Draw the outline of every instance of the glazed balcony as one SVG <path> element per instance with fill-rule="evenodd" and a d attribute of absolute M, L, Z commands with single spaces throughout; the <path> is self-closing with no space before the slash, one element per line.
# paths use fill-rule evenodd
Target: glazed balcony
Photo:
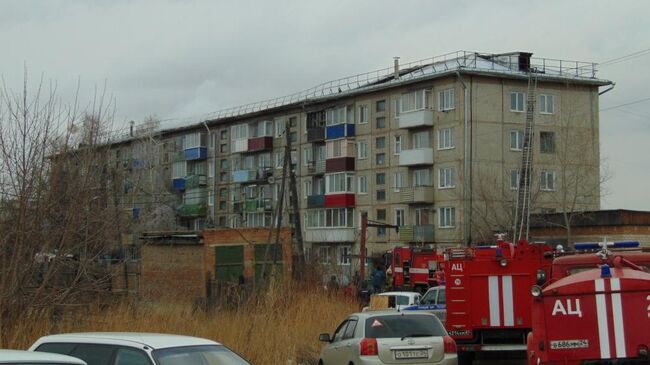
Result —
<path fill-rule="evenodd" d="M 181 177 L 182 178 L 174 178 L 172 181 L 172 185 L 174 190 L 181 191 L 185 190 L 186 186 L 185 182 L 185 178 Z"/>
<path fill-rule="evenodd" d="M 206 216 L 207 212 L 207 206 L 204 204 L 182 204 L 177 210 L 177 215 L 182 218 L 191 218 L 202 217 Z"/>
<path fill-rule="evenodd" d="M 311 228 L 305 229 L 305 240 L 309 242 L 356 242 L 355 228 L 341 227 L 337 227 L 335 228 Z"/>
<path fill-rule="evenodd" d="M 323 127 L 311 127 L 307 129 L 307 142 L 310 143 L 316 142 L 320 142 L 324 141 L 325 137 L 325 128 Z"/>
<path fill-rule="evenodd" d="M 261 137 L 249 138 L 246 152 L 250 152 L 269 151 L 273 149 L 273 137 L 269 136 L 263 136 Z"/>
<path fill-rule="evenodd" d="M 243 212 L 256 212 L 271 211 L 273 208 L 272 199 L 268 198 L 261 199 L 248 199 L 244 201 L 243 208 Z"/>
<path fill-rule="evenodd" d="M 194 147 L 192 148 L 188 148 L 184 150 L 185 160 L 189 161 L 198 160 L 203 160 L 207 158 L 207 147 Z"/>
<path fill-rule="evenodd" d="M 338 158 L 332 158 L 326 160 L 325 172 L 330 173 L 346 171 L 355 171 L 355 157 L 340 157 Z"/>
<path fill-rule="evenodd" d="M 336 125 L 327 126 L 326 129 L 325 137 L 327 140 L 331 139 L 335 139 L 347 137 L 354 137 L 355 133 L 355 124 L 338 124 Z"/>
<path fill-rule="evenodd" d="M 428 203 L 433 204 L 434 194 L 435 190 L 433 186 L 418 186 L 414 187 L 400 188 L 400 203 L 407 204 L 415 204 Z"/>
<path fill-rule="evenodd" d="M 429 109 L 424 109 L 402 113 L 399 116 L 399 128 L 407 129 L 411 128 L 428 127 L 433 127 L 433 111 Z"/>
<path fill-rule="evenodd" d="M 206 186 L 207 184 L 207 176 L 205 175 L 191 175 L 185 177 L 185 188 L 189 189 L 192 188 L 196 188 L 202 186 Z"/>
<path fill-rule="evenodd" d="M 326 160 L 321 160 L 317 161 L 310 161 L 308 164 L 308 172 L 311 174 L 324 174 L 326 171 Z"/>
<path fill-rule="evenodd" d="M 325 208 L 349 207 L 355 206 L 356 202 L 355 195 L 354 193 L 336 193 L 330 194 L 325 195 L 324 204 Z"/>
<path fill-rule="evenodd" d="M 307 208 L 321 208 L 325 206 L 325 196 L 321 194 L 322 195 L 311 195 L 307 197 Z"/>
<path fill-rule="evenodd" d="M 426 225 L 402 226 L 399 229 L 399 240 L 406 242 L 412 242 L 416 243 L 423 242 L 434 242 L 434 224 L 428 224 Z"/>
<path fill-rule="evenodd" d="M 429 165 L 433 165 L 433 148 L 416 148 L 418 149 L 402 150 L 399 156 L 399 166 L 410 166 Z"/>

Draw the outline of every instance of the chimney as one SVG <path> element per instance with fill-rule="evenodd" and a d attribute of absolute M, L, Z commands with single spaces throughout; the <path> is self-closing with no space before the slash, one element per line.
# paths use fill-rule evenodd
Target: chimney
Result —
<path fill-rule="evenodd" d="M 400 74 L 399 71 L 399 58 L 401 57 L 394 57 L 394 79 L 399 79 Z"/>
<path fill-rule="evenodd" d="M 134 135 L 134 126 L 135 122 L 134 121 L 130 121 L 130 137 L 133 137 Z"/>

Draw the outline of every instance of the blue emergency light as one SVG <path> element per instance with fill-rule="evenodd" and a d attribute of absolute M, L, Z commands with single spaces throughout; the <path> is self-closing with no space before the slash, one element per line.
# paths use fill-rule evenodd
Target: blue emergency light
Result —
<path fill-rule="evenodd" d="M 638 241 L 620 241 L 618 242 L 607 242 L 606 244 L 608 248 L 636 248 L 640 245 Z M 579 243 L 575 243 L 575 250 L 592 250 L 599 249 L 604 246 L 602 242 L 583 242 Z"/>
<path fill-rule="evenodd" d="M 612 276 L 610 267 L 606 264 L 600 266 L 601 272 L 601 278 L 608 278 Z"/>

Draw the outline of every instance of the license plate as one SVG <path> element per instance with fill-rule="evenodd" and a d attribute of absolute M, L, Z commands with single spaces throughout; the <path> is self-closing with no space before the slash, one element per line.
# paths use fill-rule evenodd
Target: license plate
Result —
<path fill-rule="evenodd" d="M 570 349 L 589 348 L 589 343 L 587 339 L 574 339 L 572 340 L 568 340 L 550 341 L 550 347 L 554 350 Z"/>
<path fill-rule="evenodd" d="M 413 359 L 428 358 L 428 351 L 426 350 L 396 350 L 395 353 L 395 358 L 398 359 Z"/>

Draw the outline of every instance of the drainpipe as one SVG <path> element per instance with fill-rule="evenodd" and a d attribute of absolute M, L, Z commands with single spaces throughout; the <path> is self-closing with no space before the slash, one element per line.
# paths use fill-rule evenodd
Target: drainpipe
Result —
<path fill-rule="evenodd" d="M 213 198 L 212 213 L 212 220 L 214 227 L 217 224 L 216 219 L 216 211 L 217 207 L 216 202 L 217 201 L 216 196 L 216 179 L 217 175 L 216 166 L 216 134 L 215 138 L 213 150 L 213 162 L 212 160 L 213 168 L 213 174 L 211 186 L 212 194 Z M 207 121 L 203 121 L 203 124 L 207 131 L 208 141 L 208 147 L 212 141 L 212 136 L 211 131 L 206 122 Z M 209 172 L 209 165 L 208 170 Z"/>
<path fill-rule="evenodd" d="M 464 217 L 463 222 L 463 242 L 467 247 L 471 242 L 471 236 L 472 206 L 471 202 L 472 196 L 471 187 L 471 137 L 471 128 L 468 116 L 470 112 L 470 92 L 459 71 L 455 72 L 464 89 L 464 124 L 463 129 L 464 133 L 463 150 L 463 206 Z"/>
<path fill-rule="evenodd" d="M 601 92 L 599 92 L 599 96 L 604 94 L 610 91 L 614 88 L 616 84 L 614 83 L 612 83 L 610 87 L 608 89 L 604 90 Z"/>

